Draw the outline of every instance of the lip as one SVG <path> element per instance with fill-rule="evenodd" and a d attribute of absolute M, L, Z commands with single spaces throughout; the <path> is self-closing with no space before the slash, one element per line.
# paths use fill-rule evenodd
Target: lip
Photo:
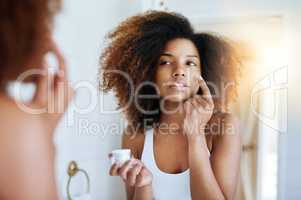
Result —
<path fill-rule="evenodd" d="M 172 83 L 168 85 L 171 87 L 188 87 L 186 84 L 182 83 Z"/>
<path fill-rule="evenodd" d="M 189 86 L 185 83 L 181 82 L 169 82 L 171 83 L 167 83 L 166 86 L 169 86 L 167 87 L 175 89 L 180 90 L 186 90 L 188 87 Z"/>
<path fill-rule="evenodd" d="M 175 86 L 184 87 L 188 87 L 188 85 L 183 81 L 173 81 L 171 82 L 167 82 L 166 85 L 169 86 Z"/>

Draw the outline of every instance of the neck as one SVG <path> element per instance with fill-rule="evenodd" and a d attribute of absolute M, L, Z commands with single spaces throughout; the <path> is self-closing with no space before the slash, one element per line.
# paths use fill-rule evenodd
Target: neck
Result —
<path fill-rule="evenodd" d="M 183 121 L 185 115 L 183 107 L 183 102 L 168 102 L 166 101 L 164 105 L 164 107 L 161 111 L 159 123 L 159 128 L 160 132 L 168 132 L 172 131 L 174 133 L 181 133 Z"/>

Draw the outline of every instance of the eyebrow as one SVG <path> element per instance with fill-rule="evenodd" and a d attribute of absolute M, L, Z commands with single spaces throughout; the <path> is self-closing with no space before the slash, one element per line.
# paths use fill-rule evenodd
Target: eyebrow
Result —
<path fill-rule="evenodd" d="M 159 56 L 166 56 L 173 57 L 175 56 L 170 53 L 163 53 Z M 186 57 L 190 57 L 199 58 L 197 55 L 186 55 Z"/>

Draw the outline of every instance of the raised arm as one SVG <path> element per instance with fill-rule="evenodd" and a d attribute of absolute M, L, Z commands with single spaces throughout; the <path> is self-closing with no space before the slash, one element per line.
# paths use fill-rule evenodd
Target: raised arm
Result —
<path fill-rule="evenodd" d="M 229 114 L 222 113 L 212 116 L 214 104 L 208 87 L 203 79 L 200 79 L 200 86 L 203 92 L 203 95 L 196 95 L 184 103 L 186 114 L 184 122 L 184 131 L 187 136 L 189 147 L 189 155 L 190 179 L 191 195 L 193 200 L 203 199 L 205 200 L 209 199 L 230 200 L 234 198 L 239 174 L 240 159 L 241 149 L 240 134 L 238 131 L 237 121 Z M 205 132 L 206 128 L 209 128 L 209 133 L 214 135 L 212 152 L 209 158 Z M 207 124 L 211 118 L 214 119 L 211 123 Z M 216 130 L 213 128 L 219 128 Z"/>

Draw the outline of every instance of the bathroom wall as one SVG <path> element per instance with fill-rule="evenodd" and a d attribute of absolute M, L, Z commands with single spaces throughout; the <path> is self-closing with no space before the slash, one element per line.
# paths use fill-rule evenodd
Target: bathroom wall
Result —
<path fill-rule="evenodd" d="M 119 148 L 123 122 L 119 113 L 112 113 L 116 107 L 115 98 L 110 94 L 104 94 L 98 91 L 98 84 L 97 80 L 98 68 L 98 60 L 101 51 L 104 45 L 104 38 L 107 32 L 111 30 L 123 19 L 140 11 L 141 7 L 139 0 L 116 0 L 108 1 L 90 0 L 86 1 L 78 0 L 64 0 L 63 10 L 57 18 L 55 30 L 55 37 L 58 43 L 65 55 L 68 65 L 70 81 L 77 93 L 75 98 L 57 129 L 55 136 L 55 142 L 57 150 L 57 179 L 59 187 L 61 199 L 66 199 L 66 186 L 68 178 L 67 173 L 67 166 L 71 160 L 75 160 L 79 166 L 87 171 L 91 179 L 91 199 L 125 199 L 124 194 L 124 188 L 121 181 L 117 178 L 112 178 L 108 176 L 109 164 L 107 156 L 111 149 Z M 85 190 L 86 183 L 84 177 L 80 173 L 71 180 L 71 193 L 75 196 L 80 196 Z"/>

